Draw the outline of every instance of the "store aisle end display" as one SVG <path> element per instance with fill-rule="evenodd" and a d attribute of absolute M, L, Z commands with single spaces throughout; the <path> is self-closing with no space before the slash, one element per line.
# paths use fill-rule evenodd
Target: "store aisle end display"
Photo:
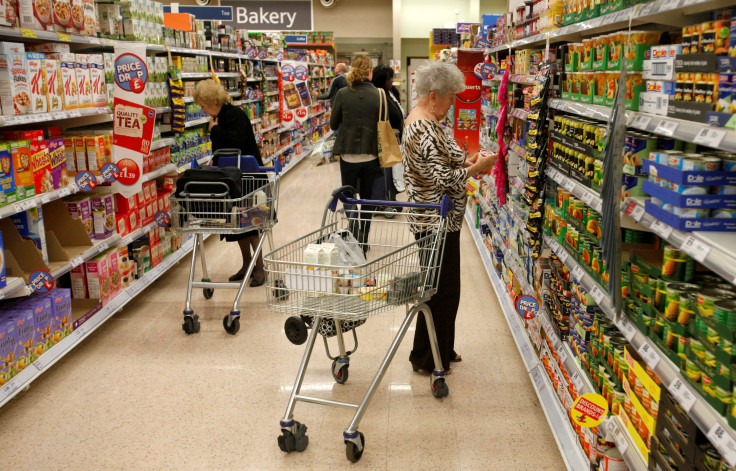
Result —
<path fill-rule="evenodd" d="M 0 267 L 0 337 L 15 340 L 3 342 L 3 367 L 0 371 L 0 404 L 4 404 L 192 249 L 195 239 L 171 229 L 164 214 L 172 214 L 170 197 L 179 175 L 186 169 L 209 164 L 212 149 L 206 126 L 210 121 L 191 97 L 197 80 L 216 77 L 251 119 L 266 165 L 278 160 L 284 174 L 329 136 L 329 102 L 308 101 L 297 125 L 285 126 L 280 112 L 287 107 L 278 93 L 283 80 L 281 61 L 291 60 L 305 71 L 300 85 L 307 93 L 326 90 L 335 56 L 321 49 L 286 48 L 282 33 L 246 32 L 189 17 L 185 25 L 166 26 L 162 3 L 146 1 L 135 4 L 88 3 L 91 20 L 66 21 L 61 13 L 64 3 L 59 3 L 48 23 L 41 23 L 38 15 L 0 15 L 0 246 L 4 251 Z M 153 140 L 140 168 L 141 191 L 126 198 L 109 186 L 121 174 L 116 174 L 112 114 L 115 59 L 113 47 L 125 48 L 126 40 L 146 42 L 144 104 L 155 109 Z M 169 77 L 181 79 L 175 93 L 169 88 Z M 182 108 L 170 102 L 175 96 L 181 97 Z"/>
<path fill-rule="evenodd" d="M 505 168 L 508 193 L 500 199 L 497 175 L 473 176 L 467 185 L 471 196 L 466 218 L 522 356 L 569 469 L 729 470 L 736 469 L 736 420 L 732 318 L 736 312 L 736 244 L 732 187 L 736 186 L 736 143 L 731 92 L 736 53 L 734 3 L 679 1 L 584 3 L 548 0 L 524 3 L 487 30 L 483 75 L 481 149 L 497 152 L 501 139 L 509 150 Z M 614 273 L 602 250 L 604 206 L 600 188 L 610 166 L 604 165 L 607 153 L 622 164 L 621 189 L 613 200 L 621 215 L 620 269 Z M 576 422 L 580 397 L 589 393 L 601 394 L 608 406 L 608 418 L 595 428 Z M 627 127 L 621 152 L 608 149 L 615 120 Z M 524 317 L 517 312 L 516 302 L 532 296 L 540 305 L 536 315 Z M 620 277 L 622 306 L 617 312 L 608 286 L 612 276 Z M 616 116 L 611 113 L 618 92 L 623 94 L 623 109 Z M 549 74 L 549 93 L 540 97 L 538 84 Z M 510 72 L 505 97 L 498 96 L 506 69 Z M 619 77 L 625 67 L 626 89 L 618 90 Z M 439 51 L 438 59 L 452 60 L 452 51 Z M 497 126 L 505 109 L 505 128 Z"/>

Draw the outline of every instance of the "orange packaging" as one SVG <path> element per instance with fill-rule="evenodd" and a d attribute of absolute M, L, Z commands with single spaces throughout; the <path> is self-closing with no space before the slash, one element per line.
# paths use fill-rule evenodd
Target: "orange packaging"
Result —
<path fill-rule="evenodd" d="M 16 185 L 16 192 L 18 201 L 35 196 L 35 187 L 31 162 L 31 148 L 29 140 L 10 142 L 11 151 L 13 162 L 13 167 Z"/>
<path fill-rule="evenodd" d="M 87 169 L 95 175 L 101 175 L 101 168 L 106 162 L 106 155 L 104 137 L 102 136 L 88 136 L 85 138 L 87 165 Z"/>
<path fill-rule="evenodd" d="M 54 187 L 51 172 L 51 161 L 48 147 L 45 142 L 43 143 L 32 147 L 31 164 L 33 175 L 35 191 L 37 195 L 47 192 L 53 191 Z"/>

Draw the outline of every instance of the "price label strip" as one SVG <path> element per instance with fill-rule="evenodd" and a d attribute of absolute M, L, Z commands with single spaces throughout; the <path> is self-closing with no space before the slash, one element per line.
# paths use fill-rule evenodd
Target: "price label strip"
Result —
<path fill-rule="evenodd" d="M 626 318 L 623 316 L 618 325 L 619 329 L 628 341 L 631 342 L 635 336 L 637 330 L 635 326 Z"/>
<path fill-rule="evenodd" d="M 576 371 L 571 377 L 571 380 L 578 392 L 582 392 L 585 388 L 585 384 L 579 372 Z"/>
<path fill-rule="evenodd" d="M 679 7 L 680 3 L 680 0 L 667 0 L 662 3 L 662 4 L 659 10 L 660 12 L 673 10 Z"/>
<path fill-rule="evenodd" d="M 76 257 L 69 261 L 72 267 L 73 268 L 74 268 L 80 265 L 84 262 L 84 258 L 80 256 Z"/>
<path fill-rule="evenodd" d="M 686 413 L 689 413 L 696 401 L 696 396 L 684 382 L 677 376 L 670 384 L 668 389 L 682 406 Z"/>
<path fill-rule="evenodd" d="M 656 352 L 654 347 L 646 340 L 640 347 L 637 351 L 640 355 L 645 361 L 652 369 L 656 368 L 660 360 L 660 355 Z"/>
<path fill-rule="evenodd" d="M 584 191 L 582 195 L 582 200 L 587 206 L 591 206 L 594 196 L 591 192 L 587 191 Z"/>
<path fill-rule="evenodd" d="M 632 217 L 635 221 L 640 222 L 644 215 L 645 211 L 644 207 L 639 205 L 632 201 L 626 209 L 625 213 Z"/>
<path fill-rule="evenodd" d="M 693 143 L 699 144 L 714 148 L 718 147 L 726 135 L 726 131 L 724 130 L 715 129 L 710 127 L 703 127 L 694 138 Z"/>
<path fill-rule="evenodd" d="M 578 281 L 582 281 L 585 274 L 585 272 L 582 266 L 578 265 L 573 271 L 573 275 Z"/>
<path fill-rule="evenodd" d="M 599 306 L 602 302 L 605 296 L 605 294 L 602 289 L 598 286 L 594 286 L 592 290 L 590 292 L 591 295 Z"/>
<path fill-rule="evenodd" d="M 674 133 L 678 127 L 679 123 L 673 121 L 661 120 L 655 128 L 654 133 L 670 137 L 674 136 Z"/>
<path fill-rule="evenodd" d="M 558 254 L 557 252 L 558 259 L 564 264 L 568 257 L 568 253 L 566 251 L 562 250 L 560 250 Z"/>
<path fill-rule="evenodd" d="M 560 363 L 564 364 L 568 357 L 567 351 L 563 348 L 559 350 L 558 356 Z"/>
<path fill-rule="evenodd" d="M 626 434 L 618 424 L 614 424 L 613 431 L 614 440 L 620 453 L 623 455 L 629 448 L 629 443 Z"/>
<path fill-rule="evenodd" d="M 707 437 L 718 450 L 726 461 L 730 467 L 736 466 L 736 442 L 729 432 L 726 431 L 723 426 L 717 423 L 710 430 L 707 434 Z"/>
<path fill-rule="evenodd" d="M 642 115 L 637 115 L 632 121 L 630 126 L 641 130 L 646 130 L 647 127 L 651 121 L 651 117 L 646 116 Z"/>
<path fill-rule="evenodd" d="M 691 235 L 689 235 L 682 244 L 682 248 L 687 254 L 691 256 L 699 262 L 703 263 L 711 249 L 711 247 L 703 242 L 695 238 Z"/>
<path fill-rule="evenodd" d="M 651 229 L 658 235 L 664 239 L 667 239 L 671 235 L 673 228 L 665 223 L 659 220 L 655 220 L 653 224 L 651 225 Z"/>

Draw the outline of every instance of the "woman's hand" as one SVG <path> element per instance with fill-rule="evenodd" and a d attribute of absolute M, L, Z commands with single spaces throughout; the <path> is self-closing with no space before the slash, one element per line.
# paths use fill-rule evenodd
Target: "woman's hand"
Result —
<path fill-rule="evenodd" d="M 479 153 L 475 153 L 474 155 L 467 157 L 463 165 L 465 168 L 469 167 L 477 162 L 477 160 Z"/>
<path fill-rule="evenodd" d="M 485 172 L 492 169 L 495 164 L 497 160 L 498 154 L 496 153 L 479 153 L 475 158 L 475 162 L 471 164 L 468 168 L 468 174 L 473 175 Z"/>
<path fill-rule="evenodd" d="M 218 124 L 217 119 L 216 117 L 211 119 L 208 126 L 209 126 L 209 130 L 211 131 L 213 127 L 217 125 Z"/>

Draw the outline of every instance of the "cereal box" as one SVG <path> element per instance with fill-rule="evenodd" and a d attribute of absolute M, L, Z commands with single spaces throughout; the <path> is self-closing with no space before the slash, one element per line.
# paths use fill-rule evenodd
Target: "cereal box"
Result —
<path fill-rule="evenodd" d="M 93 195 L 91 198 L 94 233 L 95 239 L 105 239 L 111 236 L 115 233 L 115 217 L 113 199 L 112 194 L 101 194 L 99 195 Z"/>
<path fill-rule="evenodd" d="M 19 43 L 2 41 L 0 43 L 0 54 L 25 54 L 25 46 L 23 43 Z"/>
<path fill-rule="evenodd" d="M 107 157 L 104 138 L 103 136 L 89 136 L 85 137 L 87 169 L 95 175 L 101 175 L 101 169 L 104 164 L 107 163 Z"/>
<path fill-rule="evenodd" d="M 35 196 L 35 188 L 31 163 L 31 149 L 29 140 L 10 142 L 10 148 L 12 159 L 12 165 L 14 173 L 16 189 L 16 200 L 18 201 Z"/>
<path fill-rule="evenodd" d="M 44 53 L 28 52 L 26 55 L 26 63 L 29 80 L 31 102 L 30 113 L 43 113 L 48 112 L 48 98 L 47 94 L 48 90 L 44 57 Z"/>
<path fill-rule="evenodd" d="M 4 251 L 4 245 L 2 235 L 0 232 L 0 288 L 4 288 L 6 285 L 6 271 Z"/>
<path fill-rule="evenodd" d="M 30 44 L 26 47 L 28 51 L 37 52 L 41 52 L 46 54 L 53 53 L 65 53 L 67 54 L 71 52 L 70 44 L 66 43 L 37 43 L 35 44 Z M 57 60 L 60 58 L 56 57 L 54 58 Z"/>
<path fill-rule="evenodd" d="M 53 21 L 52 0 L 18 0 L 20 24 L 21 28 L 26 28 L 36 30 L 46 30 L 53 31 Z"/>
<path fill-rule="evenodd" d="M 118 257 L 118 253 L 116 249 L 114 249 L 108 252 L 108 263 L 110 274 L 110 297 L 113 298 L 118 294 L 121 289 L 121 276 Z"/>
<path fill-rule="evenodd" d="M 87 57 L 87 63 L 90 76 L 90 80 L 92 100 L 92 106 L 107 106 L 107 95 L 103 59 L 101 54 L 92 54 Z"/>
<path fill-rule="evenodd" d="M 46 70 L 46 84 L 48 111 L 51 112 L 57 112 L 64 109 L 64 92 L 59 64 L 59 61 L 48 58 L 44 60 L 44 66 Z"/>
<path fill-rule="evenodd" d="M 139 216 L 138 210 L 137 209 L 129 212 L 128 215 L 129 224 L 130 230 L 131 232 L 136 230 L 140 228 L 141 226 L 141 222 Z"/>
<path fill-rule="evenodd" d="M 17 15 L 17 0 L 5 0 L 0 3 L 0 22 L 5 26 L 16 27 L 18 26 Z"/>
<path fill-rule="evenodd" d="M 88 171 L 86 152 L 86 145 L 84 136 L 73 136 L 73 145 L 76 163 L 76 172 Z"/>
<path fill-rule="evenodd" d="M 128 197 L 126 197 L 121 194 L 115 194 L 115 212 L 125 214 L 136 208 L 136 200 L 135 195 Z"/>
<path fill-rule="evenodd" d="M 77 84 L 77 80 L 75 68 L 75 55 L 70 53 L 68 54 L 59 54 L 61 77 L 65 109 L 69 110 L 79 108 L 79 98 Z"/>
<path fill-rule="evenodd" d="M 101 254 L 85 263 L 87 282 L 89 293 L 89 298 L 94 299 L 100 299 L 103 306 L 106 306 L 109 300 L 110 284 L 109 268 L 107 264 L 108 258 L 105 254 Z"/>
<path fill-rule="evenodd" d="M 46 241 L 46 234 L 44 229 L 42 208 L 41 206 L 24 211 L 22 211 L 11 216 L 11 220 L 22 237 L 33 241 L 40 253 L 45 263 L 49 263 L 48 253 Z"/>
<path fill-rule="evenodd" d="M 129 225 L 129 220 L 127 214 L 123 213 L 116 213 L 116 223 L 117 233 L 124 237 L 130 232 Z"/>
<path fill-rule="evenodd" d="M 96 36 L 97 32 L 97 20 L 95 12 L 95 4 L 94 0 L 82 0 L 84 24 L 83 28 L 81 32 L 83 35 L 92 36 Z"/>
<path fill-rule="evenodd" d="M 86 274 L 85 265 L 79 265 L 71 270 L 70 275 L 71 278 L 72 296 L 75 299 L 82 299 L 87 297 Z"/>
<path fill-rule="evenodd" d="M 79 33 L 83 30 L 84 26 L 84 8 L 81 0 L 71 0 L 71 14 L 72 20 L 69 24 L 67 28 L 67 32 L 74 33 Z"/>
<path fill-rule="evenodd" d="M 15 325 L 16 337 L 16 357 L 18 372 L 20 372 L 28 366 L 35 360 L 36 356 L 34 337 L 35 337 L 34 326 L 34 314 L 32 309 L 18 305 L 5 313 Z"/>
<path fill-rule="evenodd" d="M 52 289 L 49 293 L 40 296 L 50 300 L 53 314 L 53 329 L 54 343 L 58 343 L 62 339 L 69 335 L 72 331 L 72 316 L 71 301 L 72 297 L 69 289 L 62 288 Z"/>
<path fill-rule="evenodd" d="M 83 54 L 75 54 L 75 73 L 77 86 L 77 90 L 80 108 L 88 107 L 92 105 L 92 92 L 90 80 L 90 74 L 87 61 L 87 55 Z"/>
<path fill-rule="evenodd" d="M 16 332 L 14 323 L 5 317 L 0 317 L 0 386 L 4 385 L 17 374 L 16 347 L 17 342 L 16 337 Z"/>
<path fill-rule="evenodd" d="M 31 102 L 30 93 L 26 71 L 24 55 L 18 54 L 8 54 L 4 55 L 0 55 L 0 103 L 4 115 L 17 115 L 29 113 Z"/>
<path fill-rule="evenodd" d="M 64 149 L 66 158 L 67 172 L 70 175 L 76 175 L 77 170 L 76 167 L 76 156 L 74 146 L 74 140 L 72 136 L 65 136 L 63 139 Z"/>
<path fill-rule="evenodd" d="M 64 140 L 60 138 L 48 140 L 48 146 L 50 162 L 50 169 L 54 189 L 58 189 L 66 186 L 70 183 L 68 176 L 66 160 L 67 157 L 64 144 Z"/>
<path fill-rule="evenodd" d="M 58 32 L 66 32 L 68 27 L 71 22 L 71 4 L 70 0 L 53 0 L 54 30 Z"/>
<path fill-rule="evenodd" d="M 12 162 L 12 158 L 8 144 L 0 144 L 0 207 L 17 202 L 16 201 L 16 194 L 15 179 Z"/>
<path fill-rule="evenodd" d="M 35 296 L 17 304 L 19 306 L 30 309 L 33 313 L 34 335 L 34 360 L 55 344 L 53 337 L 53 309 L 50 299 L 40 296 Z"/>
<path fill-rule="evenodd" d="M 53 191 L 54 187 L 53 180 L 51 173 L 51 161 L 48 147 L 45 143 L 40 145 L 32 146 L 31 166 L 33 173 L 35 191 L 37 195 L 48 192 Z"/>

